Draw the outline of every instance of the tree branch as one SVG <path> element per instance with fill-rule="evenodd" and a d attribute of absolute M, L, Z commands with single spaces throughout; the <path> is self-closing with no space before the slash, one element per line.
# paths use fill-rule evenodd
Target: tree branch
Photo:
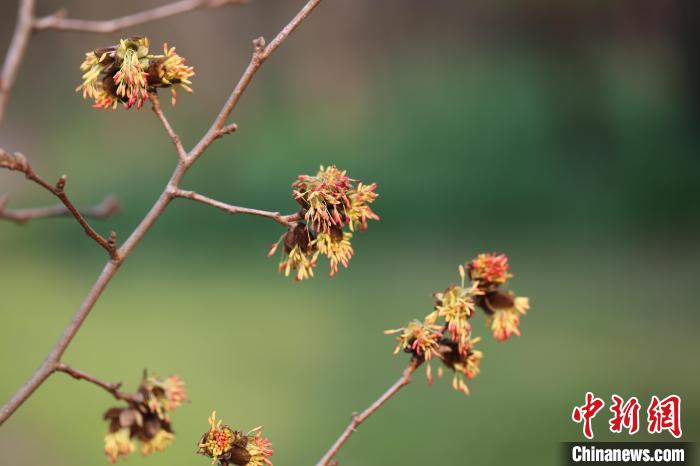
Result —
<path fill-rule="evenodd" d="M 161 108 L 160 102 L 156 93 L 152 93 L 149 95 L 152 105 L 152 109 L 163 125 L 175 146 L 179 158 L 183 161 L 186 159 L 187 155 L 186 151 L 183 146 L 179 136 L 173 129 L 163 112 Z"/>
<path fill-rule="evenodd" d="M 119 391 L 122 385 L 121 383 L 111 383 L 102 381 L 86 373 L 73 368 L 66 364 L 60 363 L 55 366 L 55 371 L 65 373 L 77 380 L 84 380 L 93 384 L 103 389 L 108 392 L 117 399 L 135 403 L 139 403 L 143 401 L 142 396 L 131 394 Z"/>
<path fill-rule="evenodd" d="M 99 21 L 65 18 L 66 10 L 61 10 L 49 16 L 36 19 L 33 25 L 36 30 L 52 29 L 77 32 L 112 33 L 120 30 L 199 9 L 221 7 L 227 5 L 237 5 L 246 3 L 246 0 L 181 0 L 175 2 L 144 11 L 113 19 Z"/>
<path fill-rule="evenodd" d="M 26 178 L 32 181 L 52 194 L 60 200 L 64 207 L 77 221 L 83 228 L 86 234 L 91 238 L 108 253 L 113 260 L 117 260 L 116 234 L 112 231 L 108 240 L 103 237 L 92 228 L 86 219 L 70 200 L 65 192 L 65 187 L 67 180 L 66 175 L 61 176 L 54 186 L 35 173 L 32 167 L 23 155 L 18 153 L 11 155 L 0 147 L 0 167 L 19 172 L 24 173 Z"/>
<path fill-rule="evenodd" d="M 262 36 L 253 41 L 254 49 L 249 64 L 221 110 L 205 135 L 190 152 L 187 156 L 193 161 L 200 157 L 209 145 L 221 135 L 229 115 L 235 107 L 254 76 L 264 61 L 268 59 L 272 54 L 319 4 L 322 0 L 309 0 L 299 12 L 277 35 L 269 45 L 265 46 L 265 41 Z"/>
<path fill-rule="evenodd" d="M 18 70 L 24 56 L 31 35 L 34 17 L 35 0 L 20 0 L 19 4 L 17 21 L 10 45 L 6 54 L 3 66 L 0 72 L 0 126 L 2 124 L 11 89 L 14 84 Z"/>
<path fill-rule="evenodd" d="M 259 41 L 252 60 L 221 111 L 210 128 L 190 152 L 185 160 L 180 160 L 163 191 L 150 210 L 129 237 L 116 252 L 114 259 L 107 262 L 98 278 L 78 309 L 62 335 L 53 347 L 46 359 L 30 378 L 0 410 L 0 426 L 4 423 L 43 383 L 55 370 L 66 350 L 107 286 L 116 274 L 122 264 L 143 238 L 167 207 L 179 189 L 180 183 L 191 166 L 211 143 L 225 132 L 231 132 L 232 125 L 225 126 L 225 121 L 237 103 L 255 73 L 262 62 L 260 57 L 267 58 L 309 14 L 322 0 L 309 0 L 299 13 L 282 30 L 268 48 L 263 49 Z"/>
<path fill-rule="evenodd" d="M 189 199 L 204 204 L 209 205 L 230 214 L 245 214 L 269 218 L 287 227 L 294 225 L 298 221 L 303 217 L 299 213 L 283 215 L 278 212 L 273 212 L 243 207 L 227 204 L 205 196 L 192 191 L 187 191 L 179 189 L 174 193 L 174 197 Z"/>
<path fill-rule="evenodd" d="M 4 219 L 19 224 L 23 224 L 31 220 L 68 216 L 73 215 L 63 203 L 52 206 L 20 209 L 6 209 L 5 206 L 9 196 L 4 196 L 0 198 L 0 219 Z M 107 196 L 101 203 L 93 207 L 81 208 L 78 210 L 82 217 L 101 220 L 109 218 L 118 213 L 120 209 L 120 205 L 115 196 Z"/>
<path fill-rule="evenodd" d="M 328 451 L 315 466 L 328 466 L 332 464 L 332 459 L 348 440 L 358 427 L 362 423 L 380 408 L 393 396 L 402 388 L 410 383 L 412 375 L 422 362 L 413 359 L 403 372 L 401 376 L 396 382 L 365 410 L 359 414 L 353 414 L 352 420 L 348 426 Z"/>

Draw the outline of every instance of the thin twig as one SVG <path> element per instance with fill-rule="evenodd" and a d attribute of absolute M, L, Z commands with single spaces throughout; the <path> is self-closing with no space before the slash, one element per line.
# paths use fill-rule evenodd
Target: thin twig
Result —
<path fill-rule="evenodd" d="M 233 205 L 222 202 L 216 200 L 192 191 L 187 191 L 179 189 L 174 193 L 174 197 L 184 198 L 188 199 L 217 208 L 229 214 L 245 214 L 269 218 L 287 227 L 291 226 L 303 218 L 299 213 L 283 215 L 279 212 L 273 212 L 243 207 Z"/>
<path fill-rule="evenodd" d="M 67 180 L 66 175 L 61 176 L 55 185 L 50 183 L 34 172 L 33 168 L 22 154 L 17 153 L 11 156 L 1 148 L 0 149 L 0 154 L 3 158 L 2 168 L 6 168 L 12 171 L 17 171 L 23 173 L 27 179 L 33 182 L 46 190 L 59 199 L 65 208 L 77 221 L 82 227 L 87 235 L 91 238 L 108 253 L 113 260 L 117 260 L 116 234 L 111 232 L 110 237 L 106 239 L 96 232 L 79 210 L 71 201 L 65 191 L 65 187 Z M 11 157 L 13 160 L 12 164 L 6 161 Z"/>
<path fill-rule="evenodd" d="M 31 220 L 51 218 L 56 217 L 71 216 L 72 214 L 63 203 L 52 206 L 32 208 L 16 209 L 6 209 L 2 198 L 0 198 L 0 219 L 4 219 L 19 224 L 23 224 Z M 118 213 L 120 209 L 120 205 L 117 199 L 113 196 L 107 196 L 101 203 L 93 207 L 79 208 L 78 210 L 82 217 L 92 219 L 102 220 L 107 219 Z"/>
<path fill-rule="evenodd" d="M 246 0 L 181 0 L 144 11 L 113 19 L 99 21 L 65 18 L 66 10 L 61 10 L 51 15 L 36 19 L 33 27 L 37 30 L 53 29 L 78 32 L 111 33 L 127 28 L 203 8 L 215 8 L 227 5 L 237 5 L 246 3 Z"/>
<path fill-rule="evenodd" d="M 269 45 L 265 46 L 265 40 L 261 36 L 253 41 L 254 49 L 249 64 L 221 110 L 207 132 L 191 151 L 188 155 L 192 162 L 199 158 L 210 144 L 220 136 L 228 118 L 259 68 L 272 54 L 309 15 L 321 2 L 321 0 L 309 0 L 299 12 L 277 35 Z"/>
<path fill-rule="evenodd" d="M 24 56 L 31 35 L 34 17 L 35 0 L 20 0 L 19 4 L 17 21 L 12 39 L 5 57 L 4 63 L 0 75 L 0 126 L 2 124 L 11 89 L 14 84 L 18 70 Z"/>
<path fill-rule="evenodd" d="M 183 146 L 179 136 L 173 129 L 163 112 L 161 108 L 160 102 L 156 93 L 152 93 L 149 95 L 152 105 L 152 109 L 163 125 L 170 138 L 174 144 L 179 158 L 184 161 L 186 159 L 187 155 L 186 151 Z"/>
<path fill-rule="evenodd" d="M 406 368 L 399 379 L 365 410 L 362 413 L 353 415 L 352 421 L 328 451 L 315 466 L 327 466 L 331 464 L 333 458 L 348 440 L 358 427 L 362 423 L 380 408 L 393 396 L 402 388 L 410 383 L 412 375 L 422 362 L 414 359 Z"/>
<path fill-rule="evenodd" d="M 0 426 L 4 423 L 43 383 L 55 370 L 66 350 L 109 283 L 116 274 L 122 264 L 162 214 L 174 197 L 184 176 L 192 165 L 212 142 L 220 136 L 225 127 L 225 122 L 258 68 L 262 62 L 261 57 L 268 58 L 300 23 L 301 23 L 322 0 L 309 0 L 299 13 L 282 30 L 268 47 L 263 49 L 259 42 L 251 62 L 212 125 L 202 138 L 188 154 L 187 159 L 179 161 L 163 191 L 150 210 L 129 237 L 116 252 L 116 259 L 108 261 L 91 289 L 45 360 L 30 378 L 0 410 Z"/>
<path fill-rule="evenodd" d="M 65 373 L 78 380 L 84 380 L 98 386 L 108 392 L 117 399 L 135 403 L 139 403 L 143 401 L 143 398 L 137 394 L 136 395 L 127 393 L 120 391 L 122 384 L 120 383 L 111 383 L 102 381 L 82 371 L 75 369 L 68 365 L 63 363 L 58 363 L 55 368 L 55 371 Z"/>

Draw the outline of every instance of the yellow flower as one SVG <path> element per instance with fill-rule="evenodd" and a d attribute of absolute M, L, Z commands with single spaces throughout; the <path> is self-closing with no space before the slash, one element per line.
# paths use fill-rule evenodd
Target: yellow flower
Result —
<path fill-rule="evenodd" d="M 331 277 L 338 272 L 338 265 L 341 264 L 346 268 L 354 253 L 351 243 L 352 233 L 348 232 L 342 232 L 342 230 L 336 230 L 333 227 L 330 234 L 323 233 L 319 233 L 316 239 L 311 243 L 312 247 L 316 247 L 317 251 L 314 257 L 314 262 L 319 253 L 328 257 L 330 266 L 330 275 Z M 340 237 L 340 239 L 335 238 Z"/>
<path fill-rule="evenodd" d="M 491 285 L 501 285 L 514 276 L 508 272 L 509 268 L 508 259 L 505 254 L 487 253 L 483 253 L 478 255 L 476 259 L 472 260 L 468 265 L 469 274 L 472 280 L 481 282 L 481 284 L 486 286 Z"/>
<path fill-rule="evenodd" d="M 208 456 L 212 458 L 213 465 L 218 459 L 231 450 L 234 442 L 238 437 L 237 433 L 227 426 L 222 426 L 222 420 L 216 420 L 216 410 L 211 415 L 208 420 L 210 428 L 203 436 L 198 445 L 198 453 Z"/>
<path fill-rule="evenodd" d="M 173 375 L 163 378 L 153 374 L 145 378 L 142 384 L 147 393 L 147 403 L 150 410 L 157 413 L 161 419 L 165 418 L 166 413 L 172 411 L 180 406 L 185 402 L 189 401 L 184 383 L 177 375 Z"/>
<path fill-rule="evenodd" d="M 447 329 L 452 339 L 460 344 L 460 350 L 466 348 L 466 344 L 471 333 L 471 325 L 467 322 L 474 312 L 475 308 L 474 296 L 480 293 L 478 289 L 474 286 L 467 288 L 463 286 L 451 285 L 442 293 L 435 293 L 434 297 L 436 301 L 435 312 L 428 316 L 428 320 L 434 321 L 439 317 L 443 317 L 447 325 Z"/>
<path fill-rule="evenodd" d="M 437 350 L 439 341 L 442 337 L 441 327 L 415 320 L 403 328 L 392 330 L 386 330 L 384 334 L 400 334 L 395 338 L 398 343 L 393 353 L 396 354 L 402 350 L 405 350 L 425 360 L 429 360 L 435 355 L 439 357 Z"/>
<path fill-rule="evenodd" d="M 150 439 L 142 442 L 141 447 L 141 451 L 143 455 L 150 455 L 151 453 L 164 451 L 174 440 L 175 437 L 174 434 L 163 429 L 161 429 Z"/>
<path fill-rule="evenodd" d="M 295 245 L 284 259 L 279 263 L 279 271 L 284 273 L 284 275 L 288 277 L 293 269 L 297 271 L 295 280 L 299 281 L 313 277 L 313 269 L 316 265 L 316 261 L 311 253 L 304 253 L 299 245 Z"/>
<path fill-rule="evenodd" d="M 235 431 L 216 420 L 216 412 L 213 412 L 209 419 L 210 428 L 202 437 L 198 445 L 198 453 L 212 458 L 212 464 L 218 463 L 223 466 L 233 464 L 240 466 L 273 466 L 269 458 L 273 453 L 271 442 L 266 438 L 262 437 L 261 427 L 257 427 L 245 435 L 240 431 Z"/>
<path fill-rule="evenodd" d="M 164 55 L 149 54 L 149 40 L 144 37 L 133 37 L 120 40 L 117 45 L 98 49 L 85 54 L 85 58 L 80 67 L 83 72 L 83 82 L 75 91 L 82 91 L 83 97 L 93 99 L 95 108 L 115 109 L 120 101 L 127 109 L 133 106 L 140 109 L 151 92 L 156 92 L 157 88 L 170 88 L 173 94 L 173 105 L 175 101 L 175 86 L 183 87 L 187 92 L 192 92 L 190 79 L 194 74 L 193 68 L 185 65 L 185 59 L 177 54 L 174 47 L 170 48 L 164 43 Z"/>
<path fill-rule="evenodd" d="M 350 200 L 350 205 L 346 211 L 347 216 L 350 220 L 349 225 L 352 231 L 357 225 L 363 232 L 367 227 L 367 220 L 378 220 L 381 218 L 370 208 L 369 204 L 373 203 L 378 196 L 378 194 L 374 192 L 377 186 L 375 182 L 367 186 L 361 182 L 347 193 Z"/>
<path fill-rule="evenodd" d="M 519 327 L 520 319 L 520 315 L 524 315 L 529 309 L 529 299 L 525 297 L 515 297 L 512 301 L 512 305 L 504 308 L 495 309 L 493 315 L 489 317 L 489 324 L 494 336 L 498 341 L 502 342 L 514 335 L 520 336 L 521 334 Z"/>
<path fill-rule="evenodd" d="M 110 463 L 113 464 L 121 457 L 125 458 L 135 450 L 134 444 L 131 442 L 129 429 L 120 429 L 115 432 L 106 434 L 104 437 L 105 446 L 104 451 L 107 456 Z"/>

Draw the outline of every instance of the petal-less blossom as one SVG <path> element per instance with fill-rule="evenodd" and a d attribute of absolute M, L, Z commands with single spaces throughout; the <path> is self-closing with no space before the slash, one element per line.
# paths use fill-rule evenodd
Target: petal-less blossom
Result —
<path fill-rule="evenodd" d="M 378 220 L 381 218 L 371 209 L 370 205 L 374 202 L 378 195 L 375 191 L 377 185 L 374 183 L 367 185 L 360 182 L 358 185 L 349 191 L 348 196 L 350 200 L 350 205 L 346 212 L 347 216 L 350 220 L 349 225 L 352 231 L 356 226 L 363 232 L 367 227 L 367 220 Z"/>
<path fill-rule="evenodd" d="M 270 459 L 273 453 L 271 442 L 262 436 L 261 426 L 256 428 L 246 434 L 222 424 L 221 420 L 216 420 L 216 411 L 209 418 L 210 429 L 203 434 L 198 444 L 197 453 L 212 458 L 212 464 L 223 466 L 234 464 L 238 466 L 272 466 Z"/>
<path fill-rule="evenodd" d="M 247 465 L 248 466 L 264 466 L 262 465 L 272 466 L 272 462 L 268 458 L 273 455 L 272 445 L 268 438 L 262 437 L 261 426 L 252 431 L 248 436 L 248 440 L 247 449 L 251 457 Z"/>
<path fill-rule="evenodd" d="M 96 49 L 85 54 L 85 58 L 81 66 L 83 83 L 75 90 L 82 92 L 84 98 L 94 99 L 94 108 L 115 109 L 121 102 L 127 109 L 132 107 L 141 108 L 151 92 L 155 92 L 157 88 L 170 88 L 173 94 L 173 105 L 175 101 L 175 88 L 180 87 L 188 92 L 192 92 L 190 79 L 194 74 L 194 68 L 185 65 L 185 59 L 177 54 L 174 47 L 164 46 L 164 54 L 160 55 L 149 53 L 149 39 L 144 37 L 133 37 L 121 40 L 118 45 Z"/>
<path fill-rule="evenodd" d="M 126 102 L 126 107 L 129 108 L 136 104 L 137 108 L 141 108 L 143 104 L 148 98 L 147 81 L 148 75 L 146 71 L 149 65 L 147 56 L 149 43 L 147 38 L 140 38 L 136 39 L 121 39 L 114 56 L 121 65 L 113 77 L 114 82 L 117 86 L 116 95 Z"/>
<path fill-rule="evenodd" d="M 185 402 L 189 401 L 184 382 L 176 375 L 172 375 L 168 377 L 162 378 L 152 374 L 144 378 L 143 385 L 148 405 L 151 410 L 158 413 L 161 418 L 165 418 L 165 413 L 169 412 L 179 407 Z"/>
<path fill-rule="evenodd" d="M 300 246 L 296 245 L 279 264 L 279 271 L 288 277 L 294 269 L 296 271 L 295 280 L 298 281 L 304 280 L 313 277 L 313 270 L 316 265 L 316 261 L 312 254 L 302 251 Z"/>
<path fill-rule="evenodd" d="M 445 291 L 434 295 L 436 301 L 434 314 L 429 315 L 429 319 L 433 320 L 437 317 L 443 317 L 447 325 L 447 330 L 450 334 L 452 339 L 459 344 L 460 351 L 466 351 L 468 340 L 471 334 L 471 325 L 467 322 L 475 310 L 474 296 L 480 294 L 479 290 L 476 286 L 469 287 L 454 285 L 448 287 Z"/>
<path fill-rule="evenodd" d="M 141 453 L 146 456 L 156 452 L 162 452 L 173 442 L 175 437 L 173 433 L 163 429 L 159 429 L 153 437 L 141 442 Z"/>
<path fill-rule="evenodd" d="M 104 438 L 104 451 L 108 458 L 109 463 L 113 464 L 121 457 L 125 458 L 136 449 L 130 438 L 130 432 L 128 428 L 123 428 L 111 433 L 106 434 Z"/>
<path fill-rule="evenodd" d="M 437 350 L 438 344 L 442 337 L 442 331 L 440 326 L 415 320 L 413 320 L 405 327 L 393 330 L 386 330 L 384 334 L 399 334 L 396 338 L 397 344 L 394 353 L 396 354 L 403 350 L 412 353 L 414 356 L 426 361 L 430 360 L 434 356 L 440 356 Z"/>
<path fill-rule="evenodd" d="M 308 226 L 318 232 L 329 233 L 331 226 L 341 226 L 349 221 L 344 211 L 351 205 L 348 193 L 352 187 L 352 181 L 347 175 L 345 170 L 339 170 L 336 166 L 332 165 L 328 167 L 321 166 L 316 176 L 300 175 L 293 185 L 293 194 L 298 203 L 306 210 L 304 215 Z"/>
<path fill-rule="evenodd" d="M 482 352 L 474 349 L 474 345 L 480 341 L 480 338 L 469 339 L 467 351 L 462 352 L 453 342 L 445 340 L 441 342 L 440 351 L 444 365 L 454 372 L 452 383 L 454 389 L 468 395 L 469 389 L 466 383 L 480 373 L 480 363 L 483 356 Z"/>
<path fill-rule="evenodd" d="M 302 222 L 296 223 L 271 247 L 268 256 L 273 255 L 283 240 L 285 248 L 279 269 L 285 276 L 290 276 L 292 271 L 296 270 L 295 280 L 311 278 L 319 256 L 328 257 L 331 278 L 339 271 L 340 265 L 346 268 L 354 254 L 354 249 L 352 245 L 353 233 L 357 228 L 362 231 L 366 229 L 368 220 L 380 220 L 369 206 L 377 197 L 375 182 L 367 185 L 350 178 L 345 171 L 332 165 L 327 167 L 321 166 L 316 175 L 300 175 L 292 185 L 294 198 L 301 207 Z"/>
<path fill-rule="evenodd" d="M 520 315 L 525 315 L 529 308 L 529 299 L 526 297 L 512 297 L 510 300 L 510 305 L 494 309 L 493 315 L 489 316 L 489 323 L 495 339 L 502 343 L 513 335 L 521 336 L 521 332 L 519 328 L 520 320 Z"/>
<path fill-rule="evenodd" d="M 354 252 L 351 242 L 352 236 L 352 232 L 345 232 L 333 226 L 330 233 L 319 233 L 312 244 L 316 249 L 316 254 L 313 260 L 320 254 L 324 255 L 329 259 L 330 277 L 334 276 L 338 271 L 341 264 L 347 269 L 350 260 L 353 256 Z"/>
<path fill-rule="evenodd" d="M 505 254 L 487 253 L 482 253 L 468 264 L 468 269 L 471 280 L 480 282 L 483 286 L 487 287 L 491 285 L 501 285 L 507 282 L 513 276 L 509 272 L 508 258 Z"/>
<path fill-rule="evenodd" d="M 108 433 L 104 436 L 105 446 L 105 453 L 112 464 L 119 458 L 125 458 L 136 449 L 136 442 L 140 443 L 140 450 L 143 455 L 164 451 L 174 440 L 169 413 L 189 400 L 182 381 L 178 376 L 160 377 L 144 373 L 143 379 L 135 398 L 125 407 L 114 407 L 107 410 L 103 417 L 108 423 Z"/>
<path fill-rule="evenodd" d="M 282 258 L 278 267 L 279 271 L 286 276 L 290 275 L 292 271 L 296 271 L 295 280 L 299 281 L 313 277 L 313 270 L 316 265 L 316 260 L 315 247 L 313 244 L 313 235 L 310 233 L 305 224 L 301 223 L 292 226 L 276 243 L 272 245 L 268 253 L 268 257 L 274 255 L 281 242 L 284 247 Z"/>

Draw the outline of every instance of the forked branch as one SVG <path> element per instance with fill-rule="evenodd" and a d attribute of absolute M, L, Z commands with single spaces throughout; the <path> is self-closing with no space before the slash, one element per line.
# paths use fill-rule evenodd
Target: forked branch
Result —
<path fill-rule="evenodd" d="M 123 263 L 144 237 L 176 196 L 183 178 L 194 163 L 214 140 L 234 130 L 236 126 L 225 123 L 227 119 L 260 66 L 288 37 L 322 0 L 309 0 L 296 16 L 286 25 L 269 45 L 265 46 L 262 38 L 255 40 L 255 49 L 251 61 L 221 110 L 209 129 L 192 150 L 179 160 L 167 184 L 159 197 L 140 223 L 107 263 L 91 289 L 45 360 L 30 378 L 0 410 L 0 426 L 37 390 L 50 375 L 56 371 L 63 355 L 96 303 Z M 177 133 L 165 127 L 172 140 Z M 47 189 L 57 188 L 45 182 Z M 163 117 L 160 122 L 164 124 L 168 121 Z M 71 213 L 78 211 L 73 207 Z M 154 110 L 160 119 L 159 112 Z"/>
<path fill-rule="evenodd" d="M 87 235 L 95 241 L 100 246 L 107 251 L 113 260 L 117 260 L 116 234 L 112 231 L 108 239 L 105 238 L 95 231 L 82 214 L 78 208 L 76 208 L 65 192 L 65 188 L 67 181 L 66 175 L 61 176 L 55 184 L 50 183 L 35 173 L 31 165 L 27 160 L 25 156 L 19 153 L 11 154 L 0 148 L 0 167 L 13 171 L 24 173 L 25 177 L 46 190 L 58 198 L 65 208 L 76 220 L 82 227 Z"/>

